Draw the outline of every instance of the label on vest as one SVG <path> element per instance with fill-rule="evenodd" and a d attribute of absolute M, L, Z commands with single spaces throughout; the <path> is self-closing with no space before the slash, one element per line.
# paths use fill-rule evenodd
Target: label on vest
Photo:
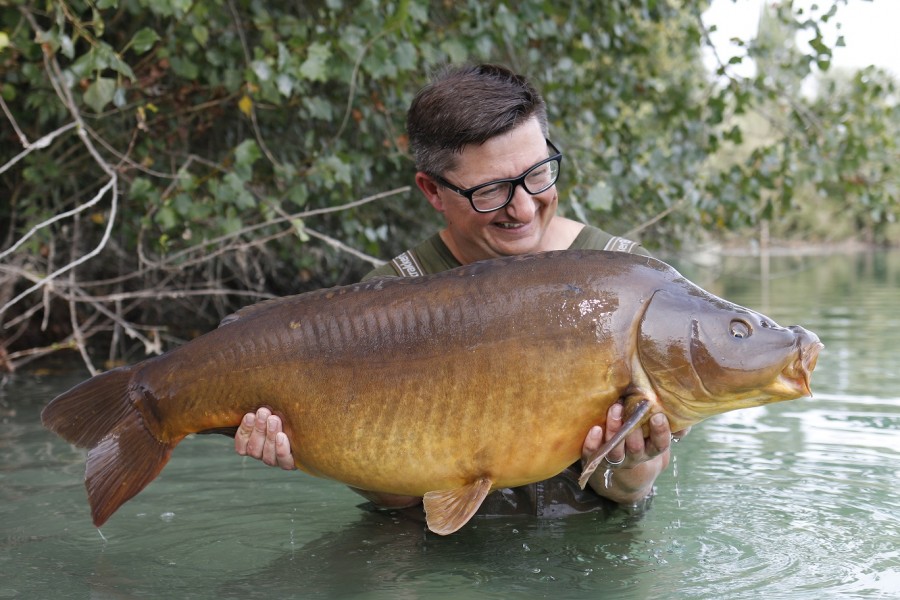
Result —
<path fill-rule="evenodd" d="M 635 242 L 618 236 L 614 236 L 605 244 L 604 250 L 609 251 L 616 251 L 629 253 L 634 251 L 634 249 L 639 245 Z"/>
<path fill-rule="evenodd" d="M 406 251 L 393 259 L 391 261 L 396 271 L 403 277 L 415 277 L 423 275 L 423 270 L 418 263 L 411 251 Z"/>

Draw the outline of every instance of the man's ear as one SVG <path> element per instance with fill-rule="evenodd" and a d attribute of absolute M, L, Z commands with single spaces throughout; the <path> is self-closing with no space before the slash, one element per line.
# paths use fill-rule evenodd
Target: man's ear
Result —
<path fill-rule="evenodd" d="M 420 171 L 416 173 L 415 182 L 433 208 L 442 214 L 444 210 L 443 202 L 438 193 L 440 185 L 434 181 L 430 176 Z"/>

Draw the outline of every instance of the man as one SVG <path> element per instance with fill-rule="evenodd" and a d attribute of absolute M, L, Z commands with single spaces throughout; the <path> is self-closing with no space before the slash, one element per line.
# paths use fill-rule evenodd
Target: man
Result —
<path fill-rule="evenodd" d="M 556 186 L 562 155 L 549 140 L 546 107 L 542 97 L 526 80 L 501 66 L 481 65 L 449 69 L 418 93 L 408 112 L 407 128 L 417 170 L 414 180 L 428 201 L 444 218 L 446 228 L 365 277 L 412 276 L 434 273 L 483 259 L 573 248 L 612 249 L 643 252 L 632 243 L 557 215 L 558 197 Z M 490 495 L 479 513 L 529 512 L 546 516 L 593 509 L 605 502 L 633 503 L 650 496 L 655 479 L 669 463 L 671 434 L 667 418 L 658 413 L 651 419 L 649 438 L 636 430 L 607 456 L 607 469 L 600 467 L 590 481 L 591 492 L 577 489 L 578 464 L 551 480 Z M 265 408 L 246 415 L 235 437 L 235 451 L 287 469 L 295 469 L 287 436 L 281 430 L 280 419 Z M 609 409 L 605 432 L 597 425 L 586 434 L 582 457 L 587 457 L 622 428 L 622 405 L 616 404 Z M 393 508 L 416 505 L 421 499 L 357 491 L 380 507 Z"/>

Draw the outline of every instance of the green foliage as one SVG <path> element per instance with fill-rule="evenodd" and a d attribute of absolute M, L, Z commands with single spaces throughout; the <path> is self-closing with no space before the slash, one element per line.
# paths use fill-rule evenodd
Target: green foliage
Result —
<path fill-rule="evenodd" d="M 732 230 L 757 225 L 760 220 L 772 221 L 775 235 L 817 242 L 857 237 L 869 243 L 891 243 L 891 232 L 900 215 L 900 181 L 895 166 L 900 155 L 900 108 L 895 81 L 887 74 L 872 67 L 855 74 L 830 72 L 832 49 L 825 44 L 822 26 L 837 16 L 839 1 L 817 15 L 807 14 L 788 3 L 768 7 L 761 20 L 759 37 L 748 45 L 747 58 L 752 58 L 757 66 L 757 74 L 749 79 L 730 78 L 727 85 L 744 90 L 734 94 L 733 129 L 737 134 L 734 150 L 722 149 L 712 160 L 710 192 L 724 193 L 722 205 L 730 198 L 743 198 L 730 220 L 719 221 Z M 806 54 L 796 44 L 798 29 L 811 47 Z M 834 44 L 844 45 L 841 37 Z M 728 75 L 724 67 L 719 75 Z"/>
<path fill-rule="evenodd" d="M 409 102 L 432 70 L 445 63 L 497 61 L 523 72 L 543 91 L 550 109 L 552 139 L 565 153 L 561 191 L 563 211 L 610 230 L 636 235 L 652 248 L 793 214 L 804 190 L 829 199 L 877 241 L 897 214 L 897 110 L 895 85 L 876 73 L 863 74 L 811 101 L 799 95 L 801 79 L 829 67 L 831 52 L 821 29 L 845 0 L 833 0 L 821 14 L 806 14 L 787 1 L 767 14 L 763 34 L 711 79 L 700 61 L 707 34 L 701 19 L 707 0 L 523 0 L 516 2 L 397 0 L 274 2 L 193 0 L 20 0 L 0 6 L 0 91 L 14 121 L 32 142 L 80 115 L 103 160 L 118 173 L 121 198 L 115 234 L 103 258 L 78 267 L 81 280 L 117 281 L 102 289 L 194 288 L 286 293 L 353 280 L 372 266 L 321 240 L 322 235 L 384 260 L 429 234 L 438 224 L 437 217 L 417 193 L 407 191 L 338 212 L 323 211 L 412 183 L 413 166 L 407 152 L 404 119 Z M 2 176 L 0 212 L 5 247 L 45 218 L 88 202 L 110 177 L 74 129 L 45 148 L 27 155 Z M 81 255 L 102 237 L 110 205 L 107 198 L 77 223 L 66 221 L 41 230 L 18 253 L 22 263 L 40 274 Z M 776 115 L 780 127 L 764 140 L 748 140 L 747 116 L 759 110 Z M 135 302 L 131 318 L 148 322 L 171 321 L 157 305 Z M 17 136 L 5 128 L 0 166 L 22 150 Z M 234 307 L 216 295 L 200 303 L 213 319 Z M 753 60 L 759 66 L 756 77 L 732 76 L 734 64 Z M 804 52 L 785 42 L 800 33 L 811 42 Z"/>
<path fill-rule="evenodd" d="M 807 158 L 795 168 L 797 180 L 811 183 L 821 198 L 832 203 L 832 209 L 839 218 L 849 220 L 868 242 L 883 242 L 889 240 L 888 233 L 900 216 L 900 176 L 897 159 L 900 154 L 900 105 L 897 100 L 897 83 L 885 74 L 873 68 L 868 68 L 847 79 L 830 79 L 822 82 L 823 90 L 810 105 L 802 124 L 812 121 L 816 124 L 811 135 L 805 137 L 806 145 L 797 150 Z"/>

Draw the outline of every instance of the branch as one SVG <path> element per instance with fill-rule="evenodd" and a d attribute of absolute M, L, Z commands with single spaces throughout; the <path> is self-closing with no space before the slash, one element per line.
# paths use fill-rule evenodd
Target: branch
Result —
<path fill-rule="evenodd" d="M 11 123 L 20 141 L 21 145 L 27 149 L 30 145 L 25 135 L 19 127 L 12 115 L 1 94 L 0 97 L 0 107 L 2 107 L 3 111 Z M 0 170 L 0 174 L 4 171 Z"/>
<path fill-rule="evenodd" d="M 158 268 L 189 255 L 194 252 L 201 251 L 210 246 L 224 243 L 264 228 L 314 216 L 344 211 L 395 195 L 407 193 L 411 190 L 410 185 L 397 188 L 376 194 L 338 206 L 307 210 L 273 219 L 243 228 L 235 232 L 205 241 L 201 244 L 195 245 L 170 255 L 167 259 L 158 263 L 149 263 Z M 360 253 L 354 250 L 351 254 L 361 257 L 372 264 L 379 265 L 379 259 Z M 293 232 L 288 231 L 276 235 L 271 240 Z M 218 254 L 225 252 L 236 247 L 230 247 L 219 250 Z M 259 240 L 251 245 L 259 245 L 263 240 Z M 263 241 L 270 241 L 269 237 Z M 345 249 L 349 247 L 342 244 Z"/>
<path fill-rule="evenodd" d="M 376 267 L 383 265 L 386 261 L 375 258 L 367 254 L 361 252 L 349 246 L 338 240 L 327 235 L 316 231 L 304 226 L 303 231 L 310 236 L 321 240 L 338 250 L 348 253 L 369 263 Z"/>
<path fill-rule="evenodd" d="M 117 179 L 113 178 L 106 184 L 89 204 L 93 204 L 105 195 L 107 190 L 112 190 L 110 214 L 106 228 L 100 242 L 94 249 L 48 275 L 38 280 L 35 284 L 19 294 L 0 308 L 0 317 L 13 306 L 33 292 L 65 273 L 86 262 L 100 253 L 106 245 L 109 239 L 115 219 L 118 199 L 118 192 L 116 188 Z M 21 244 L 17 242 L 16 247 Z M 76 214 L 79 210 L 71 214 Z"/>
<path fill-rule="evenodd" d="M 673 212 L 681 208 L 686 204 L 686 200 L 682 198 L 650 219 L 641 224 L 634 227 L 625 233 L 622 237 L 631 238 L 637 235 L 641 232 L 664 218 Z"/>
<path fill-rule="evenodd" d="M 0 260 L 2 260 L 16 250 L 23 244 L 33 235 L 39 231 L 61 220 L 78 214 L 97 204 L 102 199 L 102 195 L 98 194 L 88 202 L 68 211 L 56 215 L 36 225 L 9 248 L 0 253 Z M 76 123 L 72 123 L 40 139 L 42 140 L 60 133 L 64 130 L 68 130 L 76 126 Z M 27 155 L 31 150 L 21 153 L 19 156 Z M 7 164 L 11 167 L 11 162 Z"/>
<path fill-rule="evenodd" d="M 251 56 L 244 30 L 244 26 L 233 0 L 228 0 L 228 6 L 234 20 L 245 58 L 245 64 L 248 69 L 250 68 Z M 279 166 L 279 163 L 269 149 L 265 142 L 258 124 L 255 103 L 252 103 L 249 114 L 256 139 L 262 151 L 273 166 Z"/>
<path fill-rule="evenodd" d="M 110 210 L 106 228 L 100 241 L 94 249 L 48 275 L 8 302 L 0 310 L 0 317 L 11 307 L 33 292 L 65 273 L 97 256 L 105 247 L 111 235 L 115 221 L 118 202 L 118 175 L 99 153 L 86 133 L 86 128 L 79 110 L 70 90 L 65 84 L 63 75 L 59 65 L 49 48 L 44 47 L 44 62 L 47 75 L 57 94 L 74 120 L 73 126 L 77 126 L 76 130 L 83 144 L 99 166 L 109 176 L 109 180 L 90 202 L 47 221 L 54 222 L 66 217 L 77 215 L 101 200 L 110 191 Z M 39 225 L 0 256 L 1 259 L 18 247 L 36 231 L 49 223 Z M 29 12 L 23 11 L 35 32 L 41 35 L 44 33 Z"/>
<path fill-rule="evenodd" d="M 29 143 L 22 133 L 20 132 L 16 123 L 12 116 L 6 109 L 5 103 L 3 103 L 4 111 L 15 129 L 19 133 L 20 139 L 25 150 L 0 167 L 0 174 L 4 173 L 21 160 L 35 150 L 46 148 L 59 136 L 77 126 L 76 123 L 72 122 L 42 137 L 33 143 Z M 2 103 L 2 97 L 0 97 L 0 103 Z"/>

